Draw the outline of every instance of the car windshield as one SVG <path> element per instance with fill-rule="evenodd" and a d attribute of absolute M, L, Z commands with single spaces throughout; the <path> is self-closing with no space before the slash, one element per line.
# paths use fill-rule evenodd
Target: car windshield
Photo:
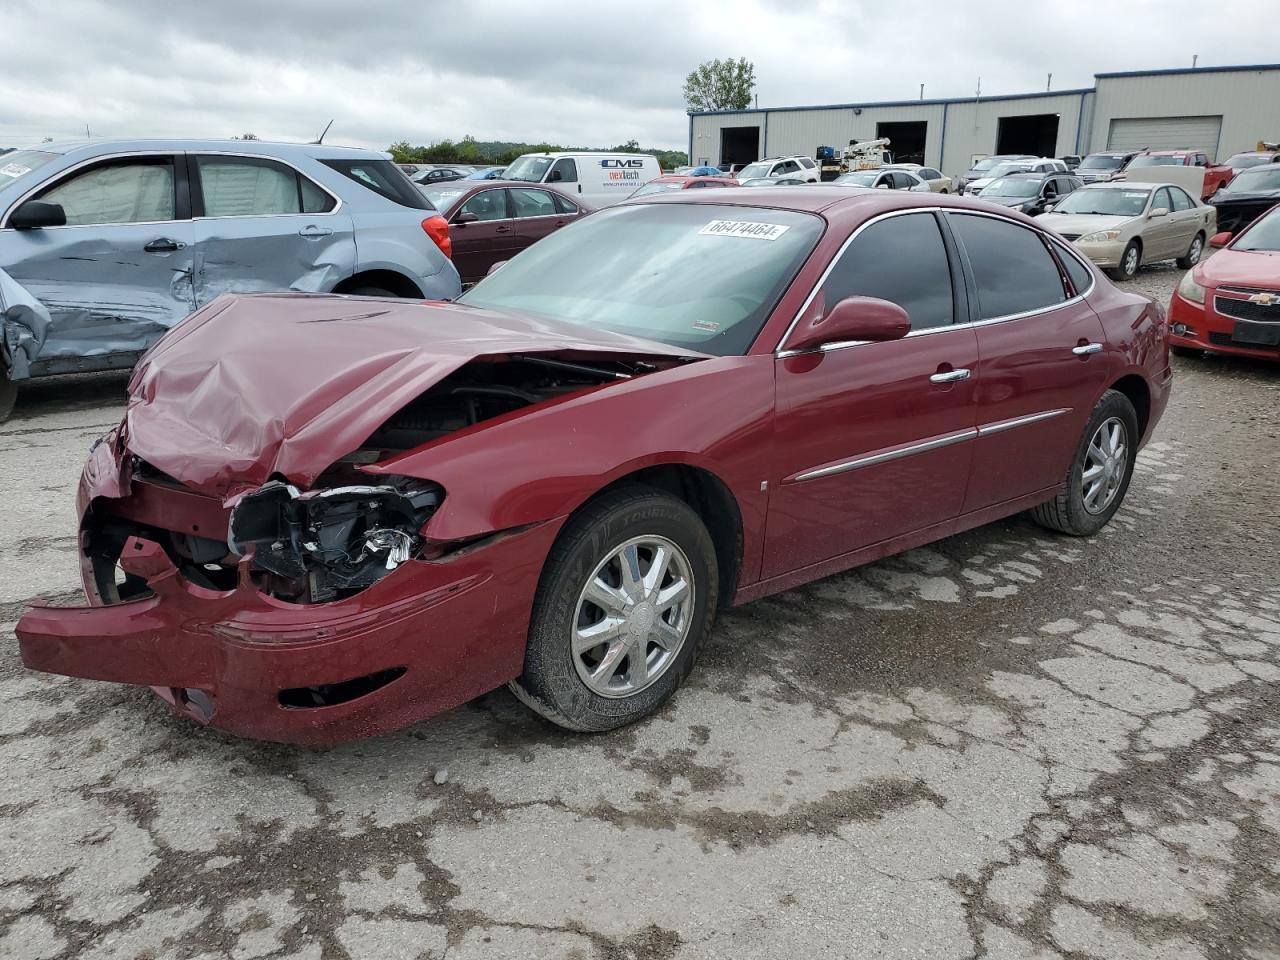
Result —
<path fill-rule="evenodd" d="M 767 177 L 772 164 L 767 162 L 758 162 L 747 165 L 739 171 L 738 176 L 740 179 L 744 179 L 760 177 Z"/>
<path fill-rule="evenodd" d="M 1245 153 L 1232 156 L 1226 161 L 1226 165 L 1238 170 L 1264 165 L 1274 162 L 1274 155 L 1268 154 Z"/>
<path fill-rule="evenodd" d="M 684 187 L 684 183 L 679 181 L 652 181 L 645 184 L 630 194 L 630 198 L 634 198 L 659 193 L 678 190 Z"/>
<path fill-rule="evenodd" d="M 1040 181 L 1031 179 L 1010 177 L 1011 178 L 1002 178 L 994 181 L 981 191 L 982 195 L 1017 197 L 1031 197 L 1039 195 Z"/>
<path fill-rule="evenodd" d="M 530 182 L 541 182 L 547 171 L 554 161 L 553 157 L 537 156 L 525 156 L 519 158 L 508 166 L 503 179 Z"/>
<path fill-rule="evenodd" d="M 1094 214 L 1100 215 L 1133 217 L 1141 214 L 1145 209 L 1151 190 L 1093 188 L 1087 187 L 1072 192 L 1055 206 L 1053 213 L 1084 215 Z"/>
<path fill-rule="evenodd" d="M 1280 252 L 1280 207 L 1276 207 L 1251 225 L 1236 241 L 1232 248 L 1235 250 L 1252 251 Z"/>
<path fill-rule="evenodd" d="M 1163 155 L 1154 155 L 1147 154 L 1137 156 L 1128 164 L 1132 168 L 1137 168 L 1170 165 L 1184 165 L 1183 158 L 1179 156 Z"/>
<path fill-rule="evenodd" d="M 700 203 L 660 203 L 617 207 L 590 216 L 552 234 L 522 252 L 463 295 L 461 302 L 475 306 L 533 314 L 718 355 L 741 355 L 749 348 L 772 309 L 822 235 L 822 219 L 801 212 Z"/>
<path fill-rule="evenodd" d="M 55 159 L 57 154 L 41 151 L 16 151 L 0 155 L 0 189 L 4 188 L 21 176 Z"/>
<path fill-rule="evenodd" d="M 879 171 L 873 170 L 863 171 L 846 173 L 836 178 L 835 183 L 839 184 L 848 185 L 865 186 L 869 187 L 874 185 L 876 179 L 879 175 Z"/>
<path fill-rule="evenodd" d="M 468 192 L 468 188 L 461 186 L 459 181 L 431 185 L 420 185 L 419 189 L 440 212 L 447 214 L 461 199 Z"/>
<path fill-rule="evenodd" d="M 1083 170 L 1118 170 L 1122 165 L 1123 159 L 1120 157 L 1097 155 L 1085 157 L 1079 165 L 1078 169 Z"/>
<path fill-rule="evenodd" d="M 1252 169 L 1241 172 L 1224 187 L 1222 193 L 1238 193 L 1261 192 L 1280 190 L 1280 164 L 1263 169 Z"/>

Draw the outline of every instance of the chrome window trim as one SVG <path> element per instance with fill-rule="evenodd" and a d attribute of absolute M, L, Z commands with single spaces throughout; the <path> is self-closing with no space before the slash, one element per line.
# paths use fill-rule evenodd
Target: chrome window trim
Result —
<path fill-rule="evenodd" d="M 980 216 L 1006 223 L 1039 235 L 1060 248 L 1068 245 L 1046 230 L 1037 230 L 1006 217 L 984 211 L 937 206 L 922 206 L 889 211 L 867 220 L 852 232 L 833 257 L 807 296 L 775 348 L 774 354 L 777 359 L 818 352 L 827 352 L 865 344 L 872 341 L 845 341 L 799 350 L 783 350 L 782 345 L 787 341 L 835 267 L 849 247 L 864 230 L 877 223 L 897 216 L 938 212 Z M 1050 313 L 1084 300 L 1096 287 L 1097 279 L 1090 264 L 1087 268 L 1092 281 L 1087 289 L 1059 303 L 1031 311 L 911 331 L 903 339 L 952 330 L 980 327 Z M 1069 251 L 1078 262 L 1086 263 L 1075 251 Z"/>
<path fill-rule="evenodd" d="M 782 481 L 784 483 L 797 483 L 840 474 L 865 467 L 892 461 L 916 454 L 975 439 L 979 435 L 976 428 L 968 428 L 955 433 L 942 435 L 907 446 L 868 455 L 863 455 L 852 459 L 804 471 Z"/>
<path fill-rule="evenodd" d="M 159 157 L 176 158 L 186 156 L 183 150 L 166 150 L 142 149 L 99 155 L 85 159 L 56 173 L 49 179 L 30 188 L 8 207 L 0 224 L 0 229 L 16 229 L 9 226 L 11 214 L 35 195 L 59 185 L 71 176 L 87 166 L 101 162 L 119 159 Z M 188 217 L 180 220 L 175 218 L 156 221 L 133 221 L 117 223 L 91 224 L 73 224 L 40 228 L 44 230 L 60 230 L 109 227 L 114 226 L 136 226 L 191 222 L 192 218 Z"/>
<path fill-rule="evenodd" d="M 335 207 L 330 211 L 318 213 L 247 214 L 192 217 L 197 221 L 230 219 L 292 217 L 324 217 L 336 215 L 344 205 L 343 199 L 323 185 L 316 182 L 312 177 L 292 163 L 275 156 L 219 150 L 193 150 L 185 152 L 187 156 L 195 158 L 197 175 L 199 175 L 199 157 L 204 155 L 272 161 L 279 163 L 293 170 L 298 176 L 302 177 L 335 201 Z M 201 182 L 201 196 L 203 201 L 203 186 Z"/>

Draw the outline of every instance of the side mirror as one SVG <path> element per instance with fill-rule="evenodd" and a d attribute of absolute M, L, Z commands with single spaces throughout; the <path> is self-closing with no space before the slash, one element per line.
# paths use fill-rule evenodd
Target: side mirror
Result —
<path fill-rule="evenodd" d="M 562 173 L 558 170 L 553 170 L 548 178 L 548 182 L 560 182 L 563 178 Z"/>
<path fill-rule="evenodd" d="M 494 273 L 507 262 L 505 259 L 492 263 L 486 271 L 486 276 L 491 275 Z"/>
<path fill-rule="evenodd" d="M 67 225 L 64 209 L 61 204 L 32 200 L 24 203 L 13 212 L 8 225 L 17 230 L 26 230 Z"/>
<path fill-rule="evenodd" d="M 1210 238 L 1209 243 L 1210 247 L 1217 248 L 1225 247 L 1231 240 L 1234 234 L 1230 231 L 1223 231 L 1215 234 Z"/>
<path fill-rule="evenodd" d="M 463 226 L 470 223 L 478 222 L 480 218 L 477 213 L 469 212 L 464 212 L 458 214 L 452 221 L 452 225 Z"/>
<path fill-rule="evenodd" d="M 876 298 L 853 296 L 840 301 L 819 318 L 810 320 L 798 328 L 784 346 L 788 350 L 805 350 L 835 343 L 853 341 L 888 341 L 903 338 L 911 329 L 910 317 L 902 307 L 894 303 Z"/>
<path fill-rule="evenodd" d="M 1153 208 L 1149 214 L 1149 218 L 1152 219 L 1164 217 L 1169 214 L 1169 210 L 1166 208 L 1160 207 L 1162 208 Z"/>

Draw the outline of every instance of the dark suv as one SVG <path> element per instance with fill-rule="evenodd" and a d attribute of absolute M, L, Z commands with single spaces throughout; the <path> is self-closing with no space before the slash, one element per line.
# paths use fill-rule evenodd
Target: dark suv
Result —
<path fill-rule="evenodd" d="M 981 199 L 1019 210 L 1033 216 L 1044 212 L 1047 206 L 1057 202 L 1060 198 L 1083 186 L 1080 178 L 1072 174 L 1054 173 L 1015 173 L 997 179 L 983 189 L 979 195 Z"/>

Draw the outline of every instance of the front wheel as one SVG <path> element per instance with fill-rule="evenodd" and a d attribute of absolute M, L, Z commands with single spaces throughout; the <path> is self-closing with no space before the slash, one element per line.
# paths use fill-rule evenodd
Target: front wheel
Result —
<path fill-rule="evenodd" d="M 9 376 L 7 371 L 0 369 L 0 423 L 5 422 L 9 417 L 16 402 L 17 390 L 17 385 Z"/>
<path fill-rule="evenodd" d="M 1032 517 L 1043 526 L 1075 536 L 1092 536 L 1109 522 L 1123 501 L 1132 476 L 1140 434 L 1135 410 L 1127 397 L 1118 391 L 1108 390 L 1094 408 L 1066 477 L 1065 490 L 1052 500 L 1033 509 Z"/>
<path fill-rule="evenodd" d="M 1114 280 L 1122 281 L 1130 280 L 1137 274 L 1141 261 L 1141 251 L 1136 241 L 1130 241 L 1123 251 L 1118 268 L 1109 271 Z"/>
<path fill-rule="evenodd" d="M 547 558 L 533 606 L 523 673 L 509 685 L 518 698 L 554 724 L 576 731 L 605 731 L 629 724 L 657 710 L 676 690 L 693 667 L 699 645 L 712 626 L 717 605 L 718 569 L 714 545 L 699 515 L 684 502 L 650 487 L 634 486 L 604 495 L 570 520 Z"/>

